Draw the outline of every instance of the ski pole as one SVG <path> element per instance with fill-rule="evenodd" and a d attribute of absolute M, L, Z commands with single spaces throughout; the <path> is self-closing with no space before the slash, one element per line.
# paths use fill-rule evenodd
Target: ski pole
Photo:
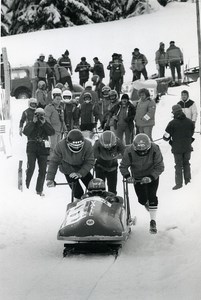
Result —
<path fill-rule="evenodd" d="M 159 138 L 153 141 L 154 142 L 164 139 L 162 138 L 164 137 L 160 138 Z"/>

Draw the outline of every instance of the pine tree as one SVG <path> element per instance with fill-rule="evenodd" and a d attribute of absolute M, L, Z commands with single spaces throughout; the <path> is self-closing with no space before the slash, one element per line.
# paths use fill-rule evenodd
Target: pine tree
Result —
<path fill-rule="evenodd" d="M 58 28 L 104 22 L 111 21 L 134 16 L 146 12 L 148 0 L 92 0 L 29 0 L 23 1 L 19 0 L 5 0 L 1 2 L 11 2 L 10 7 L 8 11 L 11 15 L 11 23 L 9 27 L 4 27 L 4 33 L 15 34 L 23 33 L 47 29 Z M 5 19 L 6 14 L 4 12 L 2 20 Z"/>

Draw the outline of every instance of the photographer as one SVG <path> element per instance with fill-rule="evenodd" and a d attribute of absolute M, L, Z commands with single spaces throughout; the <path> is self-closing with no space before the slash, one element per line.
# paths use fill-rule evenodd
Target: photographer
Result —
<path fill-rule="evenodd" d="M 43 188 L 46 172 L 47 162 L 47 158 L 49 154 L 50 148 L 48 136 L 54 135 L 55 131 L 52 126 L 52 125 L 45 120 L 45 111 L 41 108 L 37 108 L 34 115 L 33 120 L 24 127 L 23 134 L 27 136 L 28 138 L 27 146 L 26 150 L 27 154 L 27 159 L 26 182 L 26 187 L 29 188 L 33 172 L 34 174 L 36 159 L 38 163 L 39 171 L 36 186 L 36 193 L 41 196 L 44 196 L 43 192 Z"/>

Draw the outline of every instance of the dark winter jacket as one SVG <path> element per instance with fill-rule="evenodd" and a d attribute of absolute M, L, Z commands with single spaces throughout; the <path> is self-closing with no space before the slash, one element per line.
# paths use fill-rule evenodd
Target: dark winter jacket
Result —
<path fill-rule="evenodd" d="M 107 67 L 110 71 L 110 78 L 115 80 L 120 79 L 125 75 L 125 69 L 123 63 L 119 61 L 120 62 L 115 62 L 111 61 L 109 64 L 109 66 Z"/>
<path fill-rule="evenodd" d="M 172 147 L 172 153 L 179 154 L 186 153 L 184 152 L 189 152 L 193 149 L 191 149 L 192 137 L 194 133 L 194 124 L 191 120 L 187 118 L 183 112 L 180 112 L 174 115 L 174 120 L 170 121 L 165 130 L 165 133 L 163 137 L 164 140 L 169 140 Z"/>
<path fill-rule="evenodd" d="M 86 103 L 87 102 L 83 102 L 80 107 L 80 112 L 81 124 L 89 124 L 96 123 L 98 119 L 99 113 L 99 108 L 97 104 L 93 104 L 92 102 Z"/>
<path fill-rule="evenodd" d="M 194 122 L 196 122 L 198 114 L 197 109 L 197 108 L 194 101 L 189 99 L 186 101 L 184 101 L 182 100 L 177 103 L 178 104 L 182 107 L 182 110 L 186 116 L 186 117 L 190 119 Z"/>
<path fill-rule="evenodd" d="M 54 72 L 54 67 L 57 63 L 57 60 L 55 58 L 52 58 L 48 59 L 47 63 L 50 69 L 48 69 L 47 77 L 50 78 L 54 76 L 55 70 Z"/>
<path fill-rule="evenodd" d="M 69 148 L 67 144 L 66 139 L 64 139 L 58 143 L 55 148 L 53 154 L 49 163 L 49 166 L 47 174 L 47 180 L 54 180 L 58 167 L 59 166 L 60 171 L 65 174 L 69 175 L 73 172 L 74 172 L 81 174 L 83 178 L 84 177 L 88 174 L 93 167 L 95 162 L 94 157 L 92 145 L 90 141 L 86 139 L 84 141 L 84 145 L 81 151 L 77 153 L 72 152 Z"/>
<path fill-rule="evenodd" d="M 106 171 L 110 172 L 115 170 L 118 166 L 118 159 L 122 154 L 122 157 L 125 149 L 125 145 L 117 138 L 117 141 L 115 146 L 110 149 L 107 149 L 102 146 L 99 140 L 96 141 L 93 147 L 94 155 L 94 156 L 96 160 L 96 166 Z"/>
<path fill-rule="evenodd" d="M 95 65 L 91 68 L 91 72 L 94 74 L 92 75 L 97 75 L 101 78 L 99 79 L 103 79 L 105 76 L 104 67 L 102 63 L 98 61 L 98 62 L 94 64 Z"/>
<path fill-rule="evenodd" d="M 75 72 L 79 72 L 79 77 L 80 79 L 84 79 L 88 80 L 89 78 L 89 71 L 91 67 L 90 64 L 85 61 L 82 61 L 76 66 L 75 71 Z"/>
<path fill-rule="evenodd" d="M 27 123 L 22 133 L 28 137 L 27 149 L 25 150 L 28 152 L 36 152 L 41 155 L 49 155 L 49 145 L 46 144 L 45 141 L 48 141 L 48 136 L 52 136 L 55 132 L 53 128 L 50 123 L 49 124 L 46 120 L 44 124 L 43 124 L 39 121 L 35 122 L 31 121 L 32 122 Z"/>
<path fill-rule="evenodd" d="M 67 127 L 67 129 L 68 131 L 74 128 L 72 127 L 74 126 L 78 126 L 79 124 L 80 109 L 79 109 L 77 105 L 73 103 L 69 103 L 64 105 L 64 121 Z"/>
<path fill-rule="evenodd" d="M 59 61 L 57 61 L 60 67 L 63 67 L 67 69 L 68 71 L 69 69 L 72 75 L 72 66 L 70 58 L 63 55 L 62 56 L 62 57 L 57 60 Z"/>
<path fill-rule="evenodd" d="M 23 112 L 20 120 L 19 127 L 22 128 L 23 128 L 24 123 L 28 124 L 26 123 L 33 121 L 33 117 L 34 117 L 35 110 L 30 108 L 28 108 L 24 111 Z"/>
<path fill-rule="evenodd" d="M 146 176 L 151 178 L 152 180 L 156 180 L 159 176 L 164 170 L 164 164 L 162 154 L 158 145 L 152 142 L 151 147 L 147 155 L 143 156 L 139 156 L 135 150 L 134 152 L 133 144 L 128 146 L 125 151 L 122 160 L 120 164 L 120 171 L 123 176 L 123 177 L 127 178 L 131 176 L 137 180 L 139 180 Z M 131 175 L 130 173 L 131 170 Z"/>
<path fill-rule="evenodd" d="M 127 103 L 126 116 L 124 119 L 124 120 L 128 125 L 130 130 L 132 130 L 134 125 L 133 122 L 135 116 L 136 110 L 132 103 L 128 101 Z M 116 105 L 112 107 L 109 113 L 110 118 L 115 117 L 117 125 L 120 120 L 119 118 L 121 114 L 122 104 L 122 102 L 121 101 L 116 104 Z"/>

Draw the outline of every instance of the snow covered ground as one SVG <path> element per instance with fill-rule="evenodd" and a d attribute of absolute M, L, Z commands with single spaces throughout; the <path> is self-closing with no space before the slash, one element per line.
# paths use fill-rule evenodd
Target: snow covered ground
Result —
<path fill-rule="evenodd" d="M 0 211 L 0 299 L 5 300 L 88 300 L 128 299 L 145 300 L 201 300 L 201 262 L 200 258 L 201 248 L 200 230 L 201 226 L 200 212 L 201 208 L 201 158 L 200 154 L 201 144 L 199 118 L 197 122 L 191 162 L 193 182 L 179 190 L 171 191 L 174 184 L 174 163 L 169 144 L 162 140 L 158 141 L 164 157 L 166 171 L 161 175 L 158 193 L 159 203 L 157 222 L 159 231 L 157 235 L 150 235 L 148 231 L 149 223 L 149 215 L 143 207 L 138 204 L 132 186 L 129 186 L 132 214 L 137 216 L 137 223 L 117 260 L 110 256 L 79 256 L 62 259 L 63 242 L 57 241 L 56 236 L 65 214 L 66 205 L 70 200 L 70 192 L 67 186 L 63 186 L 52 189 L 45 188 L 45 198 L 38 197 L 35 193 L 35 173 L 30 190 L 17 191 L 17 171 L 19 158 L 24 160 L 24 170 L 26 163 L 26 138 L 18 135 L 19 120 L 22 112 L 27 106 L 27 100 L 12 100 L 13 146 L 13 156 L 7 160 L 0 152 L 0 180 L 1 184 Z M 189 3 L 173 3 L 152 14 L 106 24 L 91 25 L 33 33 L 2 38 L 2 44 L 7 47 L 9 59 L 12 65 L 32 63 L 40 52 L 51 53 L 57 58 L 65 49 L 69 49 L 73 64 L 78 63 L 81 56 L 85 55 L 91 59 L 98 55 L 105 66 L 113 52 L 122 52 L 127 72 L 127 80 L 130 80 L 129 65 L 133 49 L 137 46 L 147 55 L 149 62 L 149 74 L 155 73 L 154 54 L 161 40 L 168 46 L 170 40 L 175 40 L 177 45 L 183 49 L 185 60 L 191 66 L 197 65 L 197 50 L 195 4 Z M 199 108 L 199 82 L 186 86 L 169 88 L 168 92 L 157 105 L 156 122 L 153 133 L 154 139 L 161 138 L 167 124 L 171 119 L 171 106 L 179 101 L 181 89 L 187 89 Z M 119 176 L 118 192 L 122 194 L 121 176 Z M 64 182 L 64 176 L 58 172 L 57 181 Z"/>

